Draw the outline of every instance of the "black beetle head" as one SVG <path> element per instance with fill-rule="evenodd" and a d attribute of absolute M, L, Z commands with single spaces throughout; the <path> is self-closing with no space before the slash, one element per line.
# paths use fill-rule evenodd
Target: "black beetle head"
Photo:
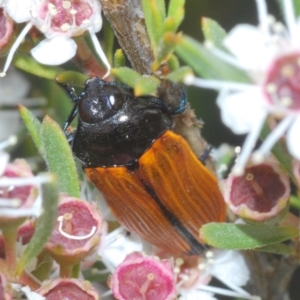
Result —
<path fill-rule="evenodd" d="M 116 84 L 108 83 L 98 78 L 92 78 L 86 81 L 85 91 L 82 94 L 81 98 L 78 104 L 78 112 L 80 119 L 84 122 L 88 124 L 92 124 L 100 122 L 110 117 L 119 112 L 123 105 L 125 101 L 126 95 Z"/>
<path fill-rule="evenodd" d="M 165 105 L 160 99 L 153 97 L 141 97 L 137 98 L 130 92 L 123 90 L 114 83 L 106 82 L 98 78 L 91 78 L 86 83 L 85 89 L 80 98 L 78 105 L 78 113 L 79 119 L 78 126 L 74 134 L 72 144 L 72 150 L 76 157 L 82 161 L 85 167 L 89 167 L 129 166 L 135 162 L 152 144 L 158 137 L 173 125 L 172 120 Z"/>

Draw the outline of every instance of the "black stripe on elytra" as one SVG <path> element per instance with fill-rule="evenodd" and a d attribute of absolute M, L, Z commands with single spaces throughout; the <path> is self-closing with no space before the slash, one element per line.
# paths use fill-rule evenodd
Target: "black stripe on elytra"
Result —
<path fill-rule="evenodd" d="M 140 178 L 142 184 L 144 185 L 145 189 L 148 193 L 155 201 L 163 213 L 170 223 L 184 240 L 188 241 L 187 242 L 190 246 L 190 250 L 186 253 L 184 254 L 189 255 L 196 255 L 203 254 L 204 251 L 207 250 L 207 246 L 204 245 L 199 242 L 188 230 L 174 214 L 168 210 L 165 206 L 161 201 L 155 192 L 145 181 Z"/>

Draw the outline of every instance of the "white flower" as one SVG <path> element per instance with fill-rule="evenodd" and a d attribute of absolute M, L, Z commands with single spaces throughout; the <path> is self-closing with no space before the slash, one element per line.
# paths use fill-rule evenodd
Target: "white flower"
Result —
<path fill-rule="evenodd" d="M 127 231 L 122 227 L 120 227 L 108 234 L 103 237 L 103 241 L 98 252 L 101 257 L 104 264 L 105 264 L 109 271 L 113 273 L 116 268 L 125 258 L 129 254 L 133 252 L 141 252 L 143 249 L 143 245 L 141 240 L 139 237 L 132 235 L 127 236 Z"/>
<path fill-rule="evenodd" d="M 44 0 L 3 0 L 5 10 L 12 19 L 17 23 L 28 22 L 12 46 L 7 58 L 3 71 L 0 76 L 4 76 L 12 60 L 14 54 L 20 44 L 26 35 L 33 26 L 37 27 L 47 38 L 30 51 L 35 59 L 41 63 L 51 65 L 59 65 L 71 59 L 76 53 L 77 46 L 72 38 L 81 35 L 86 31 L 90 33 L 95 49 L 99 56 L 106 66 L 109 73 L 110 69 L 110 65 L 105 55 L 95 34 L 102 28 L 101 6 L 98 0 L 82 0 L 78 1 L 70 0 L 62 0 L 56 1 Z"/>
<path fill-rule="evenodd" d="M 45 300 L 46 298 L 39 294 L 33 291 L 28 287 L 30 286 L 23 286 L 25 287 L 21 287 L 20 289 L 26 296 L 28 300 Z"/>
<path fill-rule="evenodd" d="M 238 134 L 248 134 L 241 153 L 233 170 L 236 175 L 241 175 L 266 119 L 270 115 L 280 121 L 258 150 L 254 153 L 252 158 L 256 162 L 261 162 L 281 136 L 286 133 L 287 145 L 290 152 L 295 158 L 300 159 L 300 140 L 298 135 L 300 131 L 300 90 L 299 86 L 300 70 L 300 19 L 296 20 L 293 5 L 291 0 L 282 1 L 286 26 L 276 21 L 273 17 L 268 15 L 265 0 L 256 0 L 258 10 L 259 26 L 245 25 L 237 25 L 225 38 L 224 43 L 232 55 L 226 53 L 219 49 L 211 49 L 217 56 L 243 70 L 247 73 L 252 82 L 248 84 L 227 81 L 207 80 L 190 77 L 186 77 L 187 84 L 193 84 L 200 87 L 218 89 L 220 93 L 217 102 L 220 107 L 223 122 L 234 132 Z"/>
<path fill-rule="evenodd" d="M 3 151 L 3 150 L 8 147 L 16 144 L 17 140 L 16 136 L 11 136 L 6 140 L 0 142 L 0 217 L 6 218 L 7 217 L 14 218 L 34 216 L 35 217 L 39 217 L 43 211 L 42 210 L 42 204 L 41 185 L 53 181 L 53 176 L 46 173 L 36 176 L 30 174 L 29 166 L 25 161 L 20 159 L 15 161 L 13 164 L 8 164 L 9 160 L 9 154 Z M 13 198 L 9 193 L 20 187 L 26 187 L 28 186 L 32 188 L 26 199 Z M 10 174 L 15 173 L 16 177 L 3 176 L 8 169 Z"/>
<path fill-rule="evenodd" d="M 260 297 L 251 295 L 240 287 L 247 283 L 250 277 L 249 271 L 243 256 L 238 251 L 224 250 L 216 250 L 206 252 L 206 258 L 202 263 L 198 265 L 199 272 L 201 272 L 198 282 L 193 286 L 185 289 L 183 284 L 181 287 L 179 282 L 179 292 L 182 300 L 189 300 L 200 299 L 215 300 L 214 294 L 217 294 L 234 297 L 241 299 L 259 300 Z M 208 284 L 212 275 L 231 289 L 220 288 L 208 285 Z M 189 277 L 178 275 L 182 280 L 181 284 L 189 280 Z"/>

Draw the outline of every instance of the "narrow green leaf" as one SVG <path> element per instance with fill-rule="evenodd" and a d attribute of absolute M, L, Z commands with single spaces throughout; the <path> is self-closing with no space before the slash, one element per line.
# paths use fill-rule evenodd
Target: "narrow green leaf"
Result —
<path fill-rule="evenodd" d="M 69 84 L 73 86 L 82 87 L 80 88 L 84 87 L 85 83 L 88 78 L 88 76 L 84 74 L 78 72 L 72 71 L 65 71 L 58 74 L 57 75 L 55 79 L 58 83 L 64 83 Z"/>
<path fill-rule="evenodd" d="M 214 55 L 206 48 L 203 45 L 192 38 L 187 36 L 183 36 L 180 40 L 178 45 L 176 48 L 176 52 L 180 58 L 193 68 L 196 73 L 200 76 L 210 79 L 217 79 L 238 82 L 250 83 L 250 80 L 244 72 L 225 62 Z"/>
<path fill-rule="evenodd" d="M 153 51 L 154 51 L 155 54 L 158 46 L 158 45 L 163 33 L 165 14 L 165 4 L 164 0 L 142 0 L 142 4 L 147 30 Z"/>
<path fill-rule="evenodd" d="M 269 245 L 262 247 L 254 249 L 257 251 L 264 252 L 266 252 L 281 255 L 297 256 L 297 250 L 295 247 L 291 247 L 287 245 L 283 244 L 271 244 L 273 245 Z"/>
<path fill-rule="evenodd" d="M 64 134 L 61 129 L 59 125 L 49 117 L 47 115 L 43 121 L 41 129 L 41 133 L 45 159 L 50 172 L 54 173 L 58 177 L 59 188 L 60 192 L 64 192 L 71 196 L 75 197 L 80 198 L 79 185 L 78 177 L 74 159 L 69 145 Z"/>
<path fill-rule="evenodd" d="M 40 253 L 47 241 L 51 234 L 53 228 L 55 224 L 57 216 L 58 196 L 58 185 L 57 180 L 55 176 L 50 174 L 39 175 L 50 179 L 42 185 L 43 213 L 39 218 L 37 224 L 34 235 L 32 237 L 25 250 L 18 261 L 17 270 L 17 274 L 21 274 L 24 269 L 30 262 L 34 258 Z"/>
<path fill-rule="evenodd" d="M 132 69 L 131 69 L 127 67 L 123 67 L 119 68 L 115 68 L 111 69 L 111 74 L 119 80 L 129 86 L 133 88 L 134 88 L 136 81 L 142 78 L 142 75 Z"/>
<path fill-rule="evenodd" d="M 30 134 L 40 154 L 43 155 L 42 143 L 41 136 L 41 124 L 40 122 L 28 109 L 21 105 L 19 105 L 19 111 L 22 118 L 28 131 Z"/>
<path fill-rule="evenodd" d="M 176 16 L 178 10 L 184 7 L 185 3 L 185 0 L 170 0 L 168 8 L 168 12 L 167 15 L 168 17 L 172 17 Z"/>
<path fill-rule="evenodd" d="M 244 224 L 216 223 L 208 223 L 210 224 L 203 225 L 200 231 L 201 239 L 206 243 L 217 248 L 237 250 L 248 249 L 252 249 L 282 242 L 298 236 L 299 234 L 298 229 L 290 226 L 269 226 L 261 224 L 256 225 Z"/>
<path fill-rule="evenodd" d="M 213 42 L 214 45 L 218 47 L 223 47 L 222 43 L 224 38 L 226 37 L 226 31 L 215 21 L 209 18 L 202 18 L 201 22 L 204 35 L 205 39 L 209 41 Z"/>
<path fill-rule="evenodd" d="M 183 82 L 185 77 L 188 75 L 193 75 L 193 72 L 191 68 L 186 66 L 185 66 L 176 70 L 171 73 L 170 73 L 165 77 L 168 79 L 174 82 Z"/>
<path fill-rule="evenodd" d="M 152 76 L 145 76 L 147 77 L 142 77 L 135 82 L 134 92 L 135 96 L 151 95 L 155 95 L 157 89 L 160 83 L 160 82 L 156 77 Z"/>
<path fill-rule="evenodd" d="M 117 49 L 114 56 L 114 67 L 116 68 L 120 68 L 125 66 L 125 57 L 124 53 L 122 49 Z"/>
<path fill-rule="evenodd" d="M 171 70 L 173 71 L 177 70 L 180 66 L 180 64 L 178 59 L 173 53 L 168 61 L 168 64 Z"/>
<path fill-rule="evenodd" d="M 165 20 L 165 28 L 164 32 L 171 31 L 176 32 L 176 31 L 180 25 L 184 17 L 185 9 L 184 11 L 185 0 L 171 0 L 169 4 L 168 10 L 167 17 Z"/>
<path fill-rule="evenodd" d="M 293 0 L 293 3 L 296 17 L 299 17 L 300 15 L 300 1 L 298 0 Z"/>
<path fill-rule="evenodd" d="M 63 69 L 59 67 L 49 66 L 44 65 L 40 64 L 34 59 L 30 56 L 25 54 L 16 53 L 13 60 L 13 64 L 17 67 L 27 72 L 35 75 L 41 77 L 49 79 L 54 80 L 57 74 L 63 72 Z"/>
<path fill-rule="evenodd" d="M 300 198 L 296 196 L 292 195 L 291 194 L 290 200 L 290 204 L 292 207 L 297 209 L 300 210 Z"/>
<path fill-rule="evenodd" d="M 176 46 L 180 39 L 181 34 L 175 34 L 171 32 L 167 32 L 163 37 L 159 45 L 157 53 L 155 60 L 152 65 L 152 69 L 154 72 L 159 68 L 162 63 L 167 61 L 171 56 Z"/>
<path fill-rule="evenodd" d="M 115 38 L 114 33 L 109 22 L 105 19 L 104 20 L 103 25 L 105 41 L 104 46 L 104 52 L 107 58 L 110 63 L 111 64 L 113 60 L 113 50 L 114 42 Z"/>

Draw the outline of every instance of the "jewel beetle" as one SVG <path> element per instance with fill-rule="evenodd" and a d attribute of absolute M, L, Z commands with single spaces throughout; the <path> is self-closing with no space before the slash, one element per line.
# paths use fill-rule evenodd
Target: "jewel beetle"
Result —
<path fill-rule="evenodd" d="M 78 125 L 75 130 L 67 134 L 74 155 L 82 162 L 85 173 L 91 182 L 103 193 L 108 205 L 119 222 L 129 231 L 140 236 L 145 240 L 174 255 L 197 255 L 203 253 L 205 246 L 199 241 L 199 230 L 202 225 L 211 222 L 221 222 L 225 220 L 225 204 L 216 179 L 194 154 L 185 139 L 172 131 L 173 123 L 172 117 L 179 112 L 181 108 L 171 109 L 160 99 L 152 96 L 142 97 L 135 97 L 129 90 L 125 90 L 115 83 L 104 81 L 96 77 L 86 80 L 85 88 L 82 94 L 78 97 L 74 94 L 74 90 L 67 86 L 63 86 L 76 103 L 64 127 L 65 132 L 74 118 L 78 115 Z"/>

